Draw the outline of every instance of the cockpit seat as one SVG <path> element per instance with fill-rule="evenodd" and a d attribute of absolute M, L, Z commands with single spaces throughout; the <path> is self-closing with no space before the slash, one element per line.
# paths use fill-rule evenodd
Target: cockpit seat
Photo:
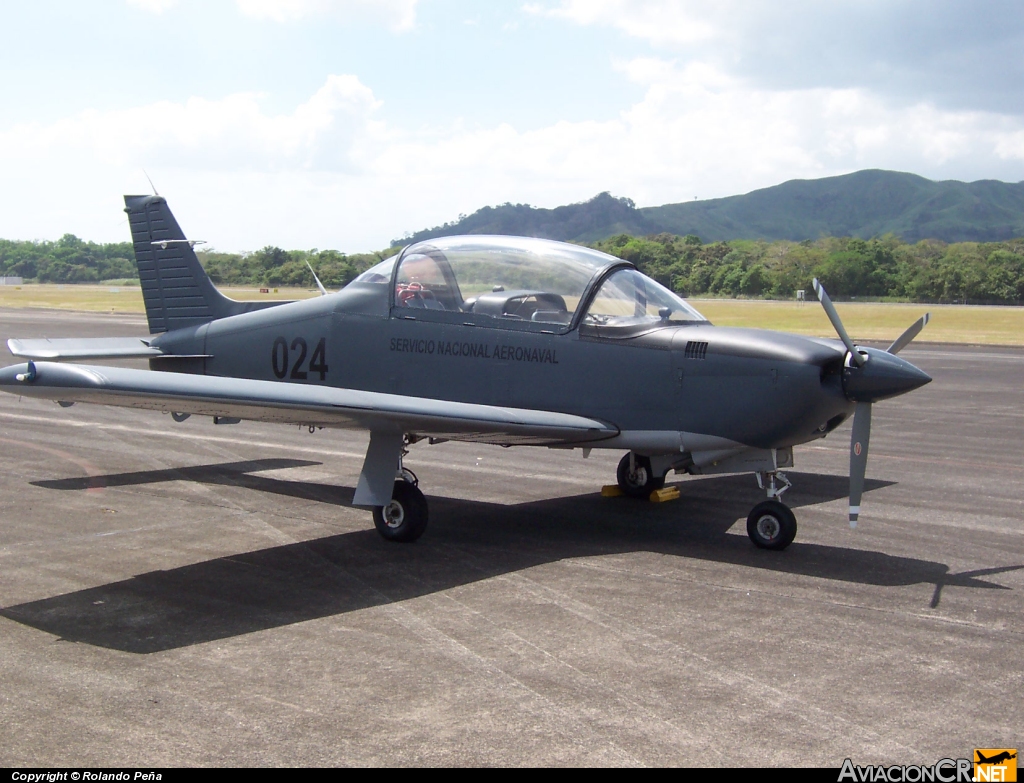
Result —
<path fill-rule="evenodd" d="M 396 301 L 400 306 L 416 308 L 439 310 L 446 310 L 444 306 L 436 297 L 434 292 L 418 283 L 413 283 L 399 286 L 396 292 Z"/>
<path fill-rule="evenodd" d="M 567 315 L 567 308 L 564 298 L 557 294 L 547 292 L 526 290 L 513 290 L 509 291 L 496 291 L 479 295 L 472 307 L 472 312 L 499 318 L 509 318 L 527 320 L 557 320 L 553 318 L 542 317 L 535 318 L 535 313 L 563 313 Z"/>

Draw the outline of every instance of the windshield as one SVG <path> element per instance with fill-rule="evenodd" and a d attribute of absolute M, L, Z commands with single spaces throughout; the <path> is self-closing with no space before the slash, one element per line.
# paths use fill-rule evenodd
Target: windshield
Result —
<path fill-rule="evenodd" d="M 682 299 L 663 286 L 633 269 L 622 269 L 609 276 L 602 284 L 588 309 L 583 323 L 590 326 L 611 328 L 615 327 L 633 329 L 657 324 L 676 325 L 686 322 L 707 321 L 700 313 Z"/>
<path fill-rule="evenodd" d="M 388 284 L 391 280 L 393 269 L 397 256 L 392 256 L 367 270 L 352 280 L 353 283 L 367 283 Z"/>
<path fill-rule="evenodd" d="M 618 259 L 586 248 L 541 239 L 475 236 L 444 238 L 418 244 L 406 250 L 396 277 L 395 306 L 464 313 L 510 322 L 523 321 L 568 325 L 593 277 Z"/>

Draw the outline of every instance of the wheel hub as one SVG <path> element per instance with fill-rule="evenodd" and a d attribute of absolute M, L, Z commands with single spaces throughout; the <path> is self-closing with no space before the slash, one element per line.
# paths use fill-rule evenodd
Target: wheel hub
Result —
<path fill-rule="evenodd" d="M 637 466 L 635 470 L 629 473 L 627 477 L 630 484 L 636 487 L 642 487 L 646 485 L 648 481 L 647 470 L 643 467 Z"/>
<path fill-rule="evenodd" d="M 405 513 L 401 504 L 393 500 L 383 509 L 383 516 L 385 524 L 390 528 L 397 528 L 401 526 L 404 521 Z"/>
<path fill-rule="evenodd" d="M 758 519 L 756 526 L 757 532 L 766 540 L 771 541 L 778 537 L 781 531 L 781 526 L 778 520 L 773 515 L 765 514 Z"/>

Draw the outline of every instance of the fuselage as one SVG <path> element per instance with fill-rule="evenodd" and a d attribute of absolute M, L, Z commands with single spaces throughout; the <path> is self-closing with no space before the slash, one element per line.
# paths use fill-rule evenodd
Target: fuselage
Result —
<path fill-rule="evenodd" d="M 408 309 L 391 306 L 381 285 L 354 283 L 335 294 L 230 317 L 155 337 L 152 345 L 173 353 L 207 357 L 173 362 L 180 370 L 216 376 L 332 386 L 446 400 L 571 413 L 605 420 L 625 432 L 700 433 L 757 448 L 781 448 L 820 438 L 850 415 L 855 405 L 844 395 L 841 376 L 844 351 L 837 343 L 776 332 L 718 327 L 705 323 L 653 327 L 633 335 L 608 337 L 582 325 L 568 331 L 526 331 L 426 320 Z M 168 368 L 166 360 L 155 363 L 154 369 Z"/>

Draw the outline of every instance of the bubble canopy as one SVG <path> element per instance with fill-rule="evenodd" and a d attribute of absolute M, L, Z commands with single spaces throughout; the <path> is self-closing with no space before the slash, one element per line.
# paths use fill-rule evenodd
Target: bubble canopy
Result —
<path fill-rule="evenodd" d="M 566 331 L 571 327 L 581 306 L 588 309 L 582 322 L 591 327 L 621 328 L 707 320 L 671 291 L 635 270 L 629 263 L 608 254 L 574 245 L 542 239 L 500 236 L 456 236 L 420 242 L 405 249 L 397 258 L 390 258 L 359 276 L 354 283 L 394 283 L 393 315 L 415 319 L 537 331 Z"/>

